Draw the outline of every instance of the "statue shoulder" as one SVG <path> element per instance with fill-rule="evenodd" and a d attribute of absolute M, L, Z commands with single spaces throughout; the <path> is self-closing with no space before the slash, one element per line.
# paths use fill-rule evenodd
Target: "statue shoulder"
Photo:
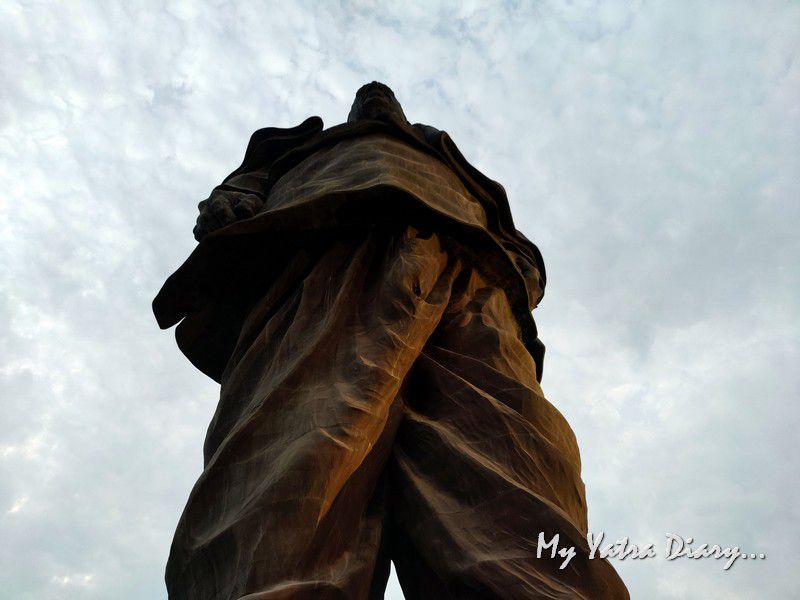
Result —
<path fill-rule="evenodd" d="M 323 120 L 317 116 L 312 116 L 296 126 L 287 128 L 269 127 L 257 130 L 251 136 L 241 165 L 224 179 L 226 181 L 241 173 L 267 167 L 267 168 L 281 156 L 294 148 L 307 142 L 323 130 Z"/>
<path fill-rule="evenodd" d="M 420 123 L 412 124 L 412 127 L 429 145 L 436 146 L 444 132 L 432 126 Z"/>

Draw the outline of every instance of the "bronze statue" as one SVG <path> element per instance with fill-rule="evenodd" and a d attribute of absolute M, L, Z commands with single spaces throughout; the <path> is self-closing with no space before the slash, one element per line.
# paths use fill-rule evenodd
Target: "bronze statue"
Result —
<path fill-rule="evenodd" d="M 576 438 L 560 412 L 544 398 L 539 384 L 544 354 L 531 313 L 543 295 L 546 271 L 539 250 L 515 229 L 504 190 L 468 163 L 446 133 L 425 125 L 410 125 L 390 88 L 375 82 L 360 88 L 346 123 L 324 130 L 317 116 L 291 129 L 267 128 L 253 133 L 242 164 L 201 203 L 195 233 L 200 244 L 165 284 L 153 304 L 162 329 L 180 322 L 175 333 L 180 348 L 198 368 L 221 384 L 221 398 L 205 439 L 205 467 L 191 494 L 174 537 L 166 575 L 170 599 L 275 599 L 382 598 L 392 560 L 407 599 L 628 598 L 624 585 L 607 561 L 588 558 L 586 505 Z M 565 569 L 558 568 L 564 559 L 536 555 L 540 533 L 578 552 Z"/>

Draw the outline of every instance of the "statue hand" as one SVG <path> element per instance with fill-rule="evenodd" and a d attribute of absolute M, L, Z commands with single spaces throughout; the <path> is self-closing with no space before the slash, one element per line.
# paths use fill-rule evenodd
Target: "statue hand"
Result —
<path fill-rule="evenodd" d="M 193 232 L 196 240 L 200 241 L 211 232 L 220 229 L 237 221 L 252 217 L 259 211 L 263 203 L 257 195 L 215 189 L 208 199 L 202 201 L 198 204 L 199 214 Z"/>

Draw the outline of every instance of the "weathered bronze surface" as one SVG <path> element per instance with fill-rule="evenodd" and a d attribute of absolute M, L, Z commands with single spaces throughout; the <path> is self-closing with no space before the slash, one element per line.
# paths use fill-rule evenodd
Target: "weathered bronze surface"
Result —
<path fill-rule="evenodd" d="M 292 129 L 266 128 L 253 134 L 242 164 L 201 203 L 195 234 L 201 243 L 156 296 L 153 309 L 162 328 L 178 324 L 176 335 L 180 348 L 199 369 L 221 383 L 221 397 L 205 442 L 205 466 L 178 524 L 167 568 L 167 586 L 172 599 L 382 598 L 392 560 L 407 599 L 628 598 L 624 585 L 607 561 L 588 558 L 586 505 L 576 438 L 560 412 L 543 397 L 540 385 L 544 352 L 531 313 L 543 295 L 546 274 L 539 250 L 515 229 L 504 190 L 468 163 L 447 134 L 426 125 L 410 125 L 390 89 L 374 82 L 359 89 L 347 123 L 324 130 L 317 116 Z M 562 570 L 563 557 L 536 556 L 540 531 L 548 541 L 558 533 L 560 547 L 574 546 L 578 555 Z"/>

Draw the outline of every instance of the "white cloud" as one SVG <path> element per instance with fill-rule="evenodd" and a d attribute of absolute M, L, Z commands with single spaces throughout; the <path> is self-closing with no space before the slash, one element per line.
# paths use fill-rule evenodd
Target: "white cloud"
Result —
<path fill-rule="evenodd" d="M 791 461 L 798 422 L 798 219 L 800 190 L 799 7 L 781 2 L 632 3 L 618 2 L 472 4 L 416 3 L 99 2 L 33 3 L 12 0 L 0 6 L 0 186 L 0 378 L 4 396 L 0 440 L 0 587 L 17 598 L 134 598 L 163 596 L 162 574 L 174 525 L 200 467 L 202 438 L 216 401 L 216 387 L 192 369 L 151 317 L 148 304 L 164 279 L 191 250 L 196 203 L 239 162 L 250 132 L 265 125 L 292 125 L 319 113 L 329 125 L 343 120 L 356 87 L 375 78 L 392 85 L 410 118 L 449 130 L 467 156 L 507 187 L 519 228 L 539 243 L 548 265 L 549 291 L 536 317 L 548 349 L 544 388 L 575 426 L 582 447 L 592 528 L 660 544 L 666 531 L 768 553 L 766 561 L 737 564 L 726 574 L 713 563 L 622 562 L 620 569 L 636 598 L 787 597 L 792 594 L 800 499 Z"/>

